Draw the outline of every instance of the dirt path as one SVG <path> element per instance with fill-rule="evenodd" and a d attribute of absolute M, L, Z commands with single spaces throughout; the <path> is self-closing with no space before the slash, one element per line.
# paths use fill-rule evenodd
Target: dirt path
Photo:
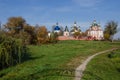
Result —
<path fill-rule="evenodd" d="M 86 68 L 86 66 L 90 60 L 94 58 L 96 56 L 100 54 L 105 53 L 116 49 L 118 48 L 112 48 L 114 49 L 107 50 L 100 52 L 97 53 L 93 55 L 88 57 L 80 66 L 76 68 L 75 73 L 75 80 L 81 80 L 81 79 L 83 75 L 83 73 Z"/>

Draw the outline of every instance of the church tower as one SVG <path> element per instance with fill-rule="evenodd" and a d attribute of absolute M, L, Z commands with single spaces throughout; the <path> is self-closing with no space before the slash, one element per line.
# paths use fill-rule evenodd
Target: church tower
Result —
<path fill-rule="evenodd" d="M 57 22 L 54 28 L 54 33 L 60 33 L 60 29 L 61 30 L 58 24 L 58 22 Z"/>
<path fill-rule="evenodd" d="M 80 26 L 77 26 L 76 20 L 71 28 L 71 32 L 70 30 L 71 34 L 73 34 L 77 32 L 81 33 Z"/>

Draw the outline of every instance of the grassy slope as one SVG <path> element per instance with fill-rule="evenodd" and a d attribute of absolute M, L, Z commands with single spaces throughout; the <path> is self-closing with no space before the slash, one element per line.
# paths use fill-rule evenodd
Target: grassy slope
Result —
<path fill-rule="evenodd" d="M 96 57 L 89 63 L 85 72 L 85 75 L 84 75 L 82 80 L 120 80 L 120 48 L 119 50 L 115 50 L 114 53 L 116 54 L 113 54 L 118 56 L 111 58 L 108 57 L 109 54 L 111 54 L 111 52 L 104 54 L 100 55 Z"/>
<path fill-rule="evenodd" d="M 50 68 L 55 68 L 70 69 L 74 69 L 86 58 L 94 53 L 104 50 L 109 49 L 113 47 L 115 47 L 119 45 L 118 43 L 103 42 L 97 41 L 60 41 L 59 43 L 55 44 L 48 45 L 36 46 L 29 46 L 30 51 L 31 53 L 31 57 L 33 57 L 29 60 L 16 66 L 6 69 L 2 71 L 0 71 L 1 80 L 7 79 L 12 80 L 18 79 L 21 80 L 21 79 L 26 80 L 56 80 L 56 77 L 51 77 L 46 78 L 43 76 L 41 75 L 49 73 L 48 70 L 45 69 Z M 58 80 L 64 80 L 66 79 L 69 80 L 73 78 L 65 77 L 60 76 Z M 54 71 L 50 71 L 50 74 L 54 73 Z"/>

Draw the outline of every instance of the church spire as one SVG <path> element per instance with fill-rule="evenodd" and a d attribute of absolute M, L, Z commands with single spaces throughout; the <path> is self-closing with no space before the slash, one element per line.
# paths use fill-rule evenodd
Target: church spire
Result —
<path fill-rule="evenodd" d="M 96 20 L 94 20 L 93 23 L 96 24 Z"/>
<path fill-rule="evenodd" d="M 73 23 L 76 24 L 76 21 Z"/>
<path fill-rule="evenodd" d="M 65 31 L 69 32 L 68 27 L 66 26 L 64 31 Z"/>
<path fill-rule="evenodd" d="M 58 26 L 59 23 L 57 21 L 56 25 Z"/>
<path fill-rule="evenodd" d="M 98 26 L 97 22 L 96 21 L 95 19 L 92 24 L 92 26 Z"/>
<path fill-rule="evenodd" d="M 77 26 L 76 20 L 74 23 L 74 26 Z"/>

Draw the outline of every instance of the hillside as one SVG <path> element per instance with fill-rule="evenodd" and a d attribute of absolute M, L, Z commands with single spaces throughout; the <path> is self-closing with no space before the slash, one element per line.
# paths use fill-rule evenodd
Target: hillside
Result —
<path fill-rule="evenodd" d="M 119 47 L 120 43 L 114 43 L 103 41 L 60 41 L 56 44 L 45 45 L 38 46 L 30 45 L 29 47 L 28 45 L 31 56 L 29 60 L 25 61 L 25 62 L 10 68 L 0 71 L 0 80 L 35 80 L 68 80 L 72 80 L 74 77 L 74 71 L 77 66 L 81 64 L 81 62 L 87 58 L 88 56 L 100 51 L 107 50 L 105 49 L 110 49 L 114 47 Z M 65 76 L 64 74 L 65 72 Z"/>

